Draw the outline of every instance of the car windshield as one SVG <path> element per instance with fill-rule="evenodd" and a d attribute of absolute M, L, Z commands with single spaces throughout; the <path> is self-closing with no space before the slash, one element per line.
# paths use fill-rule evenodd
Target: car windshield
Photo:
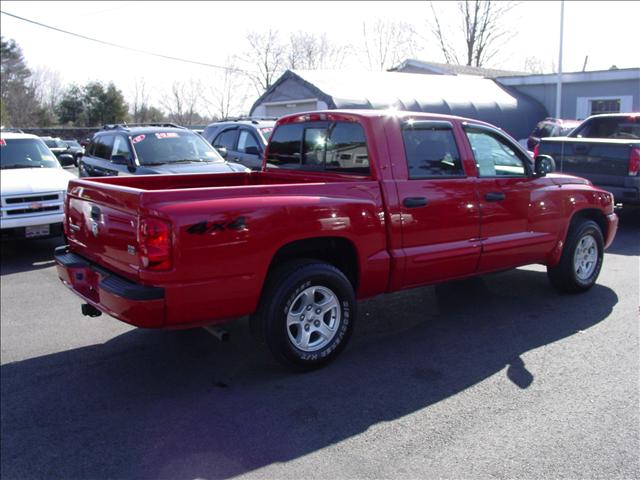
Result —
<path fill-rule="evenodd" d="M 74 147 L 79 148 L 82 146 L 76 141 L 72 140 L 64 140 L 65 144 L 70 147 Z"/>
<path fill-rule="evenodd" d="M 224 162 L 224 160 L 211 145 L 198 135 L 188 131 L 171 131 L 167 132 L 155 132 L 131 136 L 131 141 L 136 152 L 138 159 L 142 165 L 153 165 L 182 162 Z"/>
<path fill-rule="evenodd" d="M 46 141 L 45 139 L 45 144 L 50 148 L 67 148 L 67 146 L 63 141 L 55 139 L 47 139 Z"/>
<path fill-rule="evenodd" d="M 0 169 L 28 168 L 58 168 L 61 167 L 55 157 L 47 147 L 41 140 L 33 138 L 19 139 L 0 139 Z"/>

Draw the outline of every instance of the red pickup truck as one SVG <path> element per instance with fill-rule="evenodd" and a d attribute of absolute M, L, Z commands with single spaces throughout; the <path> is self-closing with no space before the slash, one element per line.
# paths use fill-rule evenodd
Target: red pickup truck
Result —
<path fill-rule="evenodd" d="M 567 292 L 585 291 L 594 284 L 602 265 L 604 249 L 612 242 L 618 226 L 611 194 L 580 178 L 546 172 L 548 157 L 531 160 L 526 151 L 502 131 L 483 122 L 442 115 L 372 110 L 333 111 L 289 115 L 277 121 L 259 172 L 115 177 L 73 180 L 69 183 L 64 226 L 68 244 L 56 250 L 57 271 L 62 282 L 84 300 L 83 313 L 93 316 L 103 312 L 138 327 L 173 328 L 212 325 L 246 315 L 275 356 L 286 364 L 303 369 L 315 368 L 334 358 L 343 348 L 354 326 L 357 300 L 379 294 L 537 263 L 546 265 L 552 285 Z"/>

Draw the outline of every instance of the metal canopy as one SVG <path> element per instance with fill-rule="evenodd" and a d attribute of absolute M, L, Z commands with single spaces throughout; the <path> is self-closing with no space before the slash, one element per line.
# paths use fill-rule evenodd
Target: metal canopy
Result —
<path fill-rule="evenodd" d="M 547 116 L 547 111 L 542 104 L 528 96 L 498 84 L 492 80 L 475 76 L 455 75 L 432 75 L 390 72 L 312 71 L 287 71 L 253 104 L 252 113 L 259 105 L 285 100 L 294 100 L 311 96 L 323 101 L 332 109 L 350 108 L 379 109 L 395 108 L 401 110 L 449 114 L 486 121 L 501 128 L 517 139 L 526 138 L 538 122 Z"/>

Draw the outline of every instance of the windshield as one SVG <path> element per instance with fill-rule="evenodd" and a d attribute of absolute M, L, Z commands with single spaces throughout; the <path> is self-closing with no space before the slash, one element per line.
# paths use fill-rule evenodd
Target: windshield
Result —
<path fill-rule="evenodd" d="M 65 140 L 64 142 L 65 142 L 67 146 L 72 147 L 80 148 L 82 146 L 76 141 Z"/>
<path fill-rule="evenodd" d="M 141 165 L 154 165 L 183 162 L 224 162 L 224 160 L 211 145 L 198 135 L 188 131 L 180 132 L 170 131 L 172 132 L 157 132 L 132 136 L 131 141 Z"/>
<path fill-rule="evenodd" d="M 45 144 L 50 148 L 67 148 L 66 144 L 60 140 L 52 139 L 48 140 L 45 140 Z"/>
<path fill-rule="evenodd" d="M 59 168 L 60 165 L 52 153 L 41 140 L 32 138 L 24 139 L 0 139 L 0 169 L 23 168 Z"/>

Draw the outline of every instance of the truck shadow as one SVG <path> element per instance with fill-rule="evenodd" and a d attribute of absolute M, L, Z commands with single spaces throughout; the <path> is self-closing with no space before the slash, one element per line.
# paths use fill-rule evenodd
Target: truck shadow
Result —
<path fill-rule="evenodd" d="M 616 212 L 619 217 L 619 226 L 617 235 L 612 244 L 606 251 L 608 253 L 630 256 L 640 256 L 640 207 L 624 207 Z"/>
<path fill-rule="evenodd" d="M 53 238 L 38 240 L 17 240 L 3 241 L 0 247 L 1 252 L 0 271 L 0 275 L 4 275 L 41 269 L 50 267 L 54 264 L 53 253 L 55 248 L 64 243 L 62 236 Z"/>
<path fill-rule="evenodd" d="M 520 269 L 498 275 L 403 292 L 362 302 L 353 343 L 335 363 L 321 370 L 305 374 L 290 374 L 275 364 L 262 349 L 256 349 L 245 326 L 237 324 L 229 342 L 219 343 L 203 330 L 167 332 L 132 330 L 107 342 L 3 365 L 1 369 L 2 403 L 2 477 L 7 478 L 57 477 L 66 478 L 228 478 L 275 463 L 293 460 L 359 434 L 382 422 L 396 420 L 435 404 L 496 374 L 518 390 L 528 388 L 542 374 L 528 368 L 522 354 L 581 332 L 606 319 L 619 299 L 611 289 L 598 285 L 584 295 L 562 296 L 552 292 L 542 271 Z"/>

